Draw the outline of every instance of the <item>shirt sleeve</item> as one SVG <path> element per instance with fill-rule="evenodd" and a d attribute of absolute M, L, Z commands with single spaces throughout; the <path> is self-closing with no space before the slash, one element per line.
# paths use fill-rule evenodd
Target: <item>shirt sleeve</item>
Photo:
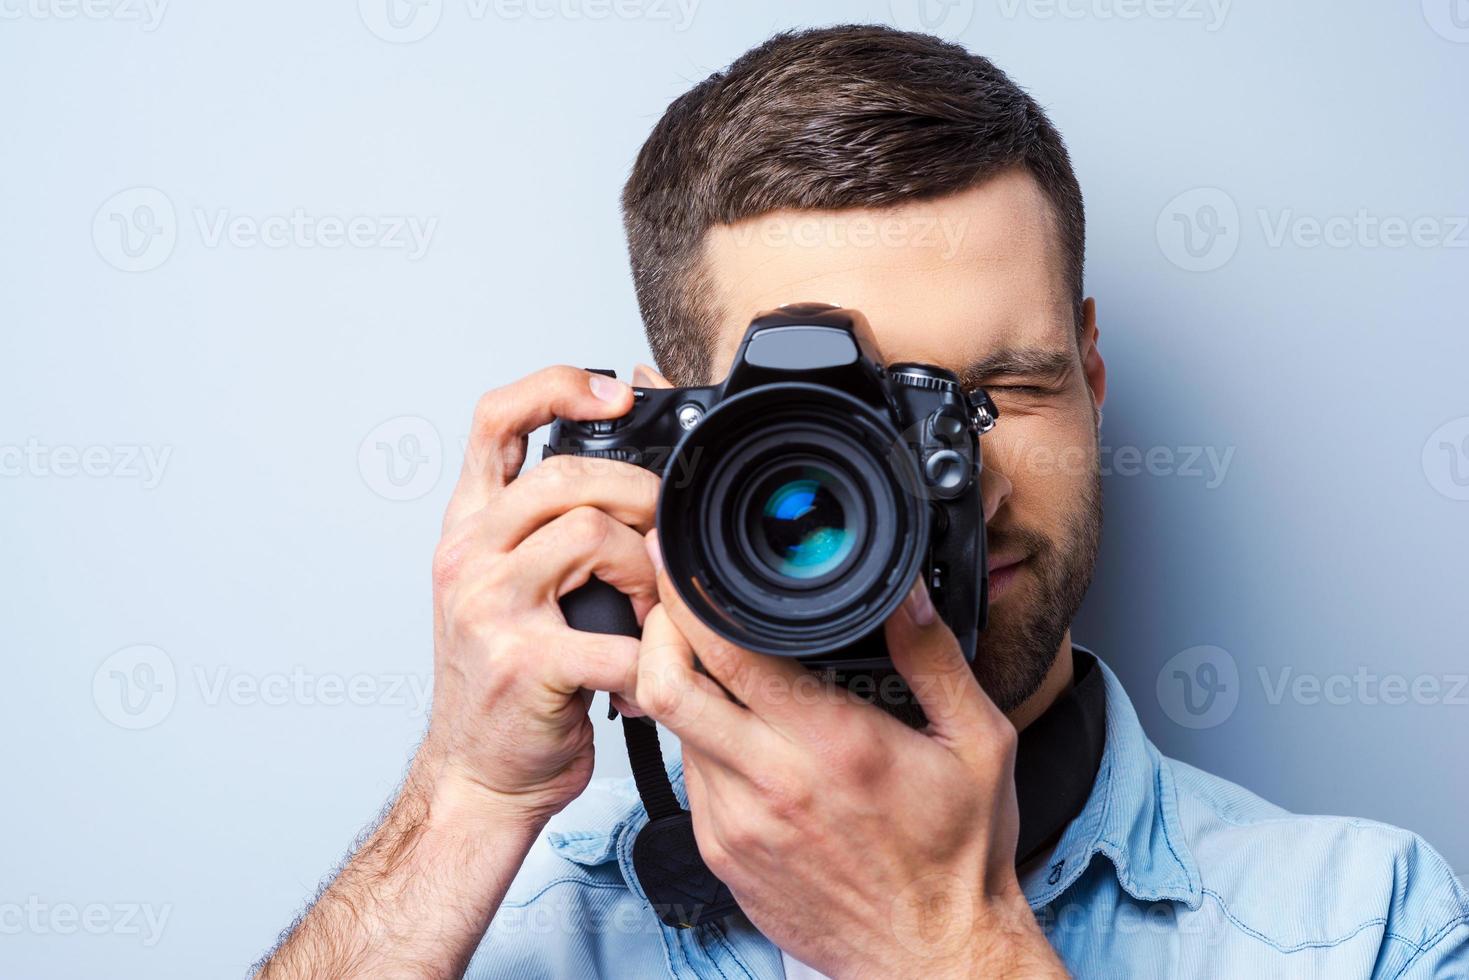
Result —
<path fill-rule="evenodd" d="M 1395 977 L 1399 980 L 1460 980 L 1469 976 L 1469 916 L 1450 923 L 1434 938 L 1430 938 L 1409 960 Z"/>

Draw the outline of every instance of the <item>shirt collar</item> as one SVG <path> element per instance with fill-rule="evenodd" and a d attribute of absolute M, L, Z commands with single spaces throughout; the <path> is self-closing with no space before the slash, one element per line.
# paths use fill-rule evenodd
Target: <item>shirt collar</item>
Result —
<path fill-rule="evenodd" d="M 1029 869 L 1022 882 L 1030 906 L 1040 908 L 1065 893 L 1099 854 L 1111 863 L 1120 886 L 1137 901 L 1177 900 L 1196 910 L 1203 898 L 1200 876 L 1182 832 L 1172 771 L 1146 736 L 1128 696 L 1114 673 L 1098 659 L 1106 687 L 1106 741 L 1097 776 L 1085 806 L 1066 828 L 1046 859 Z M 588 811 L 582 810 L 578 828 L 548 833 L 548 843 L 558 855 L 579 865 L 590 866 L 619 860 L 619 841 L 640 829 L 647 820 L 630 780 L 621 780 Z M 681 759 L 670 764 L 669 775 L 680 804 L 687 807 Z M 635 882 L 628 882 L 634 893 L 641 893 Z"/>
<path fill-rule="evenodd" d="M 1069 888 L 1099 854 L 1111 863 L 1120 886 L 1137 901 L 1177 900 L 1196 910 L 1203 899 L 1199 870 L 1186 844 L 1178 812 L 1177 794 L 1171 769 L 1146 736 L 1131 701 L 1117 676 L 1097 657 L 1097 665 L 1106 684 L 1106 736 L 1102 758 L 1091 793 L 1082 810 L 1063 833 L 1047 858 L 1029 868 L 1021 881 L 1030 905 L 1037 909 L 1053 901 Z"/>

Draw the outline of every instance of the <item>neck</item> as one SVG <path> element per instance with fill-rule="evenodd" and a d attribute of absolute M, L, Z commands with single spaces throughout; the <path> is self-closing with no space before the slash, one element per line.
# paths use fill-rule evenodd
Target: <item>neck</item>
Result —
<path fill-rule="evenodd" d="M 1048 708 L 1073 685 L 1073 662 L 1071 636 L 1068 628 L 1062 638 L 1051 666 L 1037 691 L 1006 715 L 1018 731 L 1022 731 L 1045 712 Z"/>

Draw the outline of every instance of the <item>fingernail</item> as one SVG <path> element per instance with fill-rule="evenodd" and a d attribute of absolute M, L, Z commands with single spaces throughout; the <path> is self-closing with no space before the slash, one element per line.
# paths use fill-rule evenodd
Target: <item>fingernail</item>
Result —
<path fill-rule="evenodd" d="M 645 540 L 646 548 L 649 558 L 658 574 L 663 574 L 664 566 L 659 542 L 656 531 L 650 531 Z"/>
<path fill-rule="evenodd" d="M 603 401 L 614 403 L 621 402 L 628 387 L 625 383 L 601 374 L 589 374 L 589 385 L 594 396 Z"/>
<path fill-rule="evenodd" d="M 634 366 L 632 377 L 633 384 L 638 387 L 649 387 L 653 386 L 654 377 L 651 371 L 646 365 L 640 363 Z"/>
<path fill-rule="evenodd" d="M 936 610 L 924 583 L 921 579 L 915 583 L 904 603 L 905 610 L 912 621 L 919 627 L 926 627 L 933 624 L 937 617 Z"/>

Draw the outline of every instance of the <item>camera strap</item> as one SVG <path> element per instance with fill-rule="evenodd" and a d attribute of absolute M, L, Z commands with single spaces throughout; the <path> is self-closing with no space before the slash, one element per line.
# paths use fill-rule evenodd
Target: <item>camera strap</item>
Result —
<path fill-rule="evenodd" d="M 1105 680 L 1096 657 L 1085 649 L 1073 646 L 1073 683 L 1070 689 L 1019 734 L 1015 765 L 1016 794 L 1020 821 L 1016 859 L 1017 868 L 1040 856 L 1053 846 L 1084 807 L 1091 795 L 1104 752 L 1106 736 L 1106 699 Z"/>
<path fill-rule="evenodd" d="M 734 913 L 738 907 L 727 886 L 709 870 L 697 848 L 690 812 L 679 804 L 664 765 L 656 726 L 650 719 L 622 717 L 622 726 L 634 779 L 649 821 L 637 834 L 631 851 L 635 875 L 655 913 L 664 924 L 677 928 L 689 928 Z"/>

